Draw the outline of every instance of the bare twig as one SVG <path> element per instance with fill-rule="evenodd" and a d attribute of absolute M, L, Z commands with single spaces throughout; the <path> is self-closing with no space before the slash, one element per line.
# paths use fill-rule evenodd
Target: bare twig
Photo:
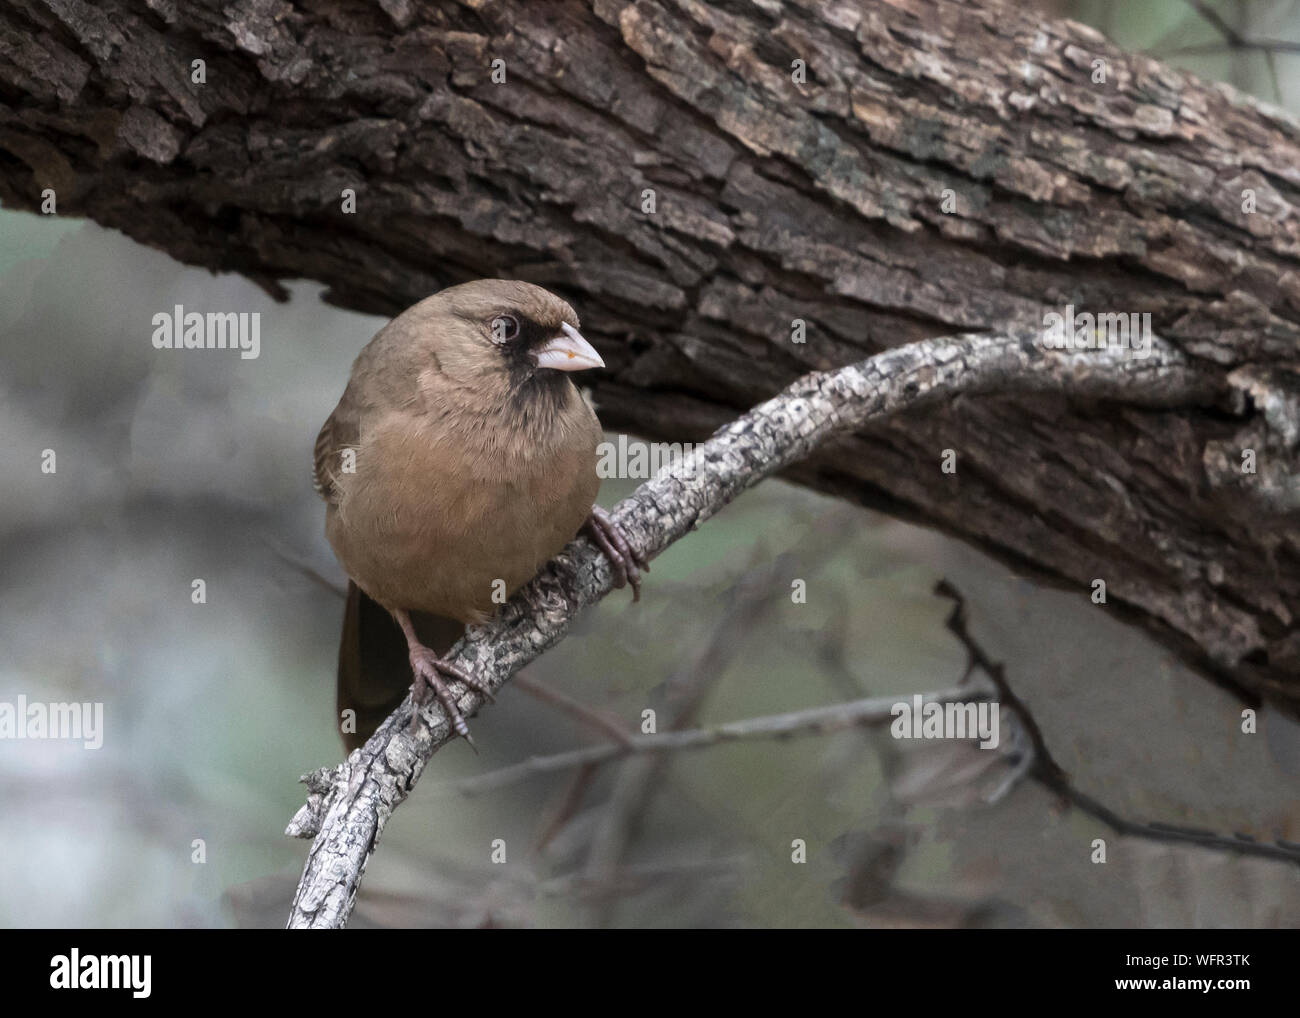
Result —
<path fill-rule="evenodd" d="M 1300 43 L 1282 40 L 1256 40 L 1247 38 L 1230 25 L 1204 0 L 1184 0 L 1192 9 L 1215 28 L 1222 38 L 1223 42 L 1191 45 L 1163 51 L 1164 55 L 1193 55 L 1229 51 L 1258 51 L 1270 56 L 1276 53 L 1300 53 Z"/>
<path fill-rule="evenodd" d="M 1203 0 L 1184 0 L 1187 4 L 1218 31 L 1227 43 L 1233 46 L 1239 46 L 1245 43 L 1244 38 L 1215 11 L 1211 5 Z"/>
<path fill-rule="evenodd" d="M 997 690 L 999 703 L 1014 712 L 1023 724 L 1033 746 L 1033 757 L 1028 774 L 1063 800 L 1102 822 L 1118 834 L 1165 842 L 1187 843 L 1220 851 L 1300 863 L 1300 846 L 1280 840 L 1273 843 L 1256 841 L 1252 836 L 1239 833 L 1227 835 L 1160 822 L 1142 823 L 1125 818 L 1075 786 L 1064 769 L 1054 759 L 1043 734 L 1028 706 L 1015 694 L 1006 678 L 1004 666 L 992 660 L 970 633 L 967 627 L 964 596 L 946 580 L 936 585 L 935 593 L 953 600 L 954 606 L 946 625 L 968 651 L 968 671 L 978 668 L 986 674 Z"/>
<path fill-rule="evenodd" d="M 269 535 L 262 535 L 262 541 L 277 558 L 295 569 L 322 588 L 341 599 L 347 599 L 347 582 L 341 584 L 323 574 L 307 559 L 286 547 Z"/>
<path fill-rule="evenodd" d="M 599 763 L 589 763 L 577 769 L 556 806 L 546 814 L 534 846 L 534 851 L 540 853 L 546 850 L 554 839 L 576 815 L 587 792 L 599 770 Z"/>
<path fill-rule="evenodd" d="M 561 691 L 522 674 L 516 674 L 513 679 L 516 686 L 526 691 L 536 699 L 549 704 L 569 715 L 588 727 L 610 737 L 620 744 L 627 744 L 631 738 L 630 732 L 608 716 L 581 703 Z"/>
<path fill-rule="evenodd" d="M 901 702 L 912 703 L 915 693 L 894 696 L 876 697 L 774 715 L 766 715 L 708 727 L 633 736 L 629 745 L 606 744 L 530 759 L 486 773 L 436 785 L 435 790 L 455 791 L 465 795 L 474 795 L 498 789 L 531 777 L 634 755 L 654 754 L 707 748 L 730 742 L 792 737 L 798 735 L 835 733 L 850 728 L 886 723 L 894 719 L 893 707 Z M 972 702 L 989 698 L 991 694 L 963 686 L 922 695 L 922 703 Z"/>
<path fill-rule="evenodd" d="M 703 648 L 665 684 L 661 731 L 677 731 L 690 724 L 741 646 L 745 636 L 773 591 L 773 580 L 789 568 L 789 555 L 751 569 L 741 582 Z M 613 888 L 613 875 L 621 869 L 631 834 L 662 780 L 667 759 L 662 753 L 625 762 L 619 770 L 591 836 L 585 872 L 595 889 L 605 884 Z M 592 893 L 599 925 L 610 925 L 615 896 Z"/>
<path fill-rule="evenodd" d="M 828 437 L 904 410 L 967 394 L 1045 392 L 1095 398 L 1120 397 L 1154 407 L 1213 395 L 1219 390 L 1211 375 L 1190 366 L 1182 354 L 1155 338 L 1148 356 L 1137 358 L 1124 349 L 1049 351 L 1036 324 L 993 335 L 967 335 L 927 340 L 891 349 L 853 366 L 807 376 L 725 427 L 683 459 L 644 484 L 613 510 L 613 518 L 636 548 L 649 559 L 707 520 L 743 491 L 804 457 Z M 433 753 L 453 737 L 449 724 L 436 702 L 421 708 L 426 723 L 408 731 L 412 708 L 409 696 L 364 745 L 340 765 L 305 776 L 309 798 L 288 827 L 289 835 L 313 838 L 289 922 L 290 927 L 340 927 L 346 924 L 366 864 L 394 808 L 408 795 Z M 608 563 L 585 538 L 574 541 L 485 626 L 472 628 L 446 658 L 496 691 L 520 668 L 562 639 L 576 613 L 609 593 L 612 579 Z M 454 683 L 460 709 L 470 715 L 481 705 L 481 696 Z"/>
<path fill-rule="evenodd" d="M 1243 52 L 1256 51 L 1266 55 L 1279 53 L 1288 54 L 1300 53 L 1300 42 L 1277 40 L 1246 40 L 1239 43 L 1211 43 L 1190 45 L 1167 50 L 1161 54 L 1165 57 L 1203 55 L 1226 52 Z"/>

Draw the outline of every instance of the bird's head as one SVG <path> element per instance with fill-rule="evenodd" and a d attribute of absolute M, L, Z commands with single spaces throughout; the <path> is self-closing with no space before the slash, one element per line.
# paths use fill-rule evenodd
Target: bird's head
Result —
<path fill-rule="evenodd" d="M 439 370 L 450 379 L 487 390 L 502 389 L 519 399 L 568 389 L 567 373 L 605 366 L 602 358 L 580 333 L 578 316 L 567 302 L 544 288 L 522 281 L 486 279 L 450 287 L 424 302 L 432 316 L 425 334 L 429 337 Z"/>

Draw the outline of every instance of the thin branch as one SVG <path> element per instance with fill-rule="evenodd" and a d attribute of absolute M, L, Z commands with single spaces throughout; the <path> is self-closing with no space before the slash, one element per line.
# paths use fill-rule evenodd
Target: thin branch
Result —
<path fill-rule="evenodd" d="M 278 558 L 330 593 L 342 599 L 347 598 L 347 588 L 346 581 L 342 584 L 324 575 L 307 559 L 286 547 L 272 537 L 264 534 L 261 539 L 271 552 Z"/>
<path fill-rule="evenodd" d="M 1215 11 L 1211 5 L 1203 0 L 1184 0 L 1187 4 L 1214 27 L 1230 46 L 1242 46 L 1245 42 L 1244 38 Z"/>
<path fill-rule="evenodd" d="M 1001 663 L 993 661 L 969 632 L 966 621 L 964 596 L 945 579 L 936 585 L 935 593 L 953 600 L 954 606 L 946 625 L 968 651 L 968 671 L 977 668 L 988 676 L 997 691 L 997 698 L 1001 705 L 1012 710 L 1024 725 L 1033 746 L 1033 755 L 1028 775 L 1064 801 L 1100 821 L 1118 834 L 1165 842 L 1189 843 L 1219 851 L 1300 863 L 1300 846 L 1282 840 L 1272 843 L 1258 841 L 1252 836 L 1239 833 L 1228 835 L 1160 822 L 1141 823 L 1124 817 L 1076 787 L 1052 755 L 1045 738 L 1028 706 L 1012 691 Z"/>
<path fill-rule="evenodd" d="M 1188 5 L 1205 20 L 1210 23 L 1221 36 L 1223 41 L 1218 43 L 1196 44 L 1163 51 L 1164 56 L 1205 54 L 1228 51 L 1258 51 L 1270 56 L 1275 53 L 1300 53 L 1300 43 L 1281 40 L 1255 40 L 1247 38 L 1230 25 L 1204 0 L 1184 0 Z"/>
<path fill-rule="evenodd" d="M 534 846 L 534 853 L 540 853 L 546 850 L 554 839 L 569 823 L 577 813 L 588 790 L 598 773 L 600 765 L 595 763 L 582 766 L 575 773 L 556 806 L 546 814 Z"/>
<path fill-rule="evenodd" d="M 1289 54 L 1300 53 L 1300 42 L 1277 40 L 1247 40 L 1240 43 L 1210 43 L 1189 45 L 1163 51 L 1161 57 L 1204 55 L 1227 52 L 1259 52 L 1267 55 L 1276 53 Z"/>
<path fill-rule="evenodd" d="M 791 557 L 787 554 L 751 569 L 738 585 L 703 648 L 684 666 L 676 670 L 664 686 L 660 731 L 676 732 L 691 724 L 705 701 L 740 650 L 762 608 L 769 604 L 777 578 L 788 573 Z M 620 768 L 591 835 L 585 870 L 594 887 L 614 886 L 613 875 L 622 869 L 629 839 L 663 778 L 668 760 L 662 753 L 626 762 Z M 593 893 L 592 899 L 597 908 L 597 925 L 610 926 L 616 896 Z"/>
<path fill-rule="evenodd" d="M 791 737 L 810 734 L 830 734 L 851 728 L 885 723 L 894 720 L 893 708 L 900 702 L 912 703 L 915 694 L 869 698 L 779 714 L 754 717 L 710 727 L 670 731 L 655 735 L 635 735 L 628 746 L 610 743 L 530 759 L 486 773 L 436 785 L 435 790 L 454 791 L 469 796 L 496 790 L 528 778 L 635 755 L 655 755 L 677 751 L 704 749 L 730 742 Z M 990 698 L 990 693 L 963 686 L 922 695 L 922 703 L 972 702 Z"/>
<path fill-rule="evenodd" d="M 623 867 L 612 876 L 616 893 L 633 894 L 650 887 L 662 886 L 663 881 L 684 878 L 697 878 L 702 875 L 714 877 L 737 877 L 752 860 L 742 855 L 684 861 L 667 864 L 641 865 Z M 584 873 L 574 873 L 548 879 L 539 883 L 537 889 L 539 894 L 556 897 L 584 896 L 592 892 L 591 881 Z M 604 894 L 606 889 L 603 885 L 595 889 L 596 893 Z"/>
<path fill-rule="evenodd" d="M 661 730 L 676 730 L 686 727 L 713 682 L 725 671 L 731 655 L 739 649 L 753 625 L 759 602 L 772 596 L 773 580 L 786 574 L 794 557 L 789 552 L 772 561 L 763 561 L 749 570 L 738 582 L 721 621 L 715 625 L 703 649 L 695 654 L 690 664 L 674 673 L 663 685 L 663 705 L 658 709 Z M 639 824 L 636 814 L 643 811 L 662 779 L 662 756 L 652 760 L 629 761 L 621 767 L 590 836 L 587 870 L 592 877 L 591 860 L 608 854 L 601 849 L 601 843 L 612 836 L 616 815 L 623 817 L 620 827 L 630 832 Z M 597 763 L 578 768 L 555 809 L 548 811 L 535 850 L 542 851 L 575 815 L 602 765 Z M 835 544 L 828 541 L 819 557 L 809 560 L 806 556 L 799 559 L 804 576 L 814 572 L 835 554 Z M 841 505 L 819 517 L 812 526 L 824 528 L 832 517 L 840 519 L 845 510 Z M 638 793 L 631 786 L 636 765 L 650 763 L 653 769 L 637 772 Z M 618 864 L 606 864 L 606 871 L 617 868 Z"/>
<path fill-rule="evenodd" d="M 1090 398 L 1126 398 L 1130 403 L 1159 406 L 1216 396 L 1219 386 L 1210 374 L 1192 367 L 1182 354 L 1154 336 L 1148 356 L 1137 358 L 1125 349 L 1054 351 L 1044 349 L 1038 325 L 1025 325 L 1002 333 L 931 339 L 890 349 L 856 365 L 807 376 L 719 431 L 708 441 L 640 487 L 611 513 L 633 545 L 649 559 L 703 523 L 749 487 L 803 458 L 831 435 L 857 429 L 871 421 L 961 395 L 1042 392 Z M 407 797 L 433 753 L 452 738 L 452 730 L 436 702 L 422 708 L 424 723 L 412 730 L 410 697 L 342 764 L 307 775 L 308 799 L 288 827 L 289 835 L 314 838 L 294 902 L 288 926 L 339 928 L 347 923 L 366 864 L 393 810 Z M 483 627 L 472 627 L 447 658 L 497 692 L 519 668 L 562 640 L 576 614 L 611 591 L 610 564 L 583 537 L 572 543 Z M 478 693 L 462 691 L 457 705 L 471 715 L 482 704 Z"/>
<path fill-rule="evenodd" d="M 604 713 L 595 710 L 554 688 L 523 674 L 515 674 L 513 684 L 527 692 L 536 699 L 551 705 L 587 726 L 612 738 L 619 744 L 627 744 L 631 738 L 630 732 Z"/>

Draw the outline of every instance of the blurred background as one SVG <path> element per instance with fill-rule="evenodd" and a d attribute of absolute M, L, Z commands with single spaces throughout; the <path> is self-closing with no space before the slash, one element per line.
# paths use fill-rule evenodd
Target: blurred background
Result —
<path fill-rule="evenodd" d="M 384 321 L 328 307 L 305 281 L 280 305 L 245 279 L 193 270 L 93 224 L 0 211 L 0 700 L 103 702 L 104 745 L 0 740 L 0 924 L 7 926 L 282 926 L 307 847 L 281 833 L 305 796 L 298 775 L 339 760 L 333 683 L 344 579 L 323 536 L 323 506 L 311 489 L 311 445 L 344 386 L 353 356 Z M 735 744 L 474 788 L 456 784 L 523 760 L 595 743 L 603 736 L 517 684 L 472 722 L 482 756 L 457 741 L 440 752 L 389 826 L 368 872 L 352 925 L 879 926 L 1297 926 L 1300 874 L 1296 864 L 1118 834 L 1031 781 L 991 796 L 1009 774 L 1007 758 L 948 743 L 906 746 L 873 729 Z M 967 651 L 945 626 L 953 602 L 933 592 L 944 578 L 966 597 L 971 632 L 1029 706 L 1073 784 L 1124 817 L 1300 843 L 1300 725 L 1265 710 L 1257 735 L 1241 733 L 1241 704 L 1084 596 L 1039 588 L 962 544 L 780 482 L 765 483 L 655 561 L 641 605 L 617 592 L 581 619 L 573 635 L 525 671 L 525 677 L 635 731 L 647 706 L 692 727 L 879 695 L 904 695 L 952 687 L 966 671 Z M 1296 54 L 1232 44 L 1213 18 L 1244 39 L 1300 40 L 1300 3 L 1097 2 L 1042 5 L 1095 26 L 1120 42 L 1295 110 L 1300 97 Z M 262 312 L 261 358 L 246 361 L 227 351 L 155 351 L 151 317 L 176 305 Z M 608 481 L 600 501 L 615 503 L 636 481 Z M 44 449 L 57 451 L 57 473 L 41 473 Z M 792 580 L 806 581 L 807 603 L 791 602 Z M 191 602 L 193 580 L 206 581 L 206 604 Z M 1093 839 L 1106 839 L 1106 863 L 1093 863 Z M 506 862 L 492 862 L 493 840 L 506 842 Z"/>

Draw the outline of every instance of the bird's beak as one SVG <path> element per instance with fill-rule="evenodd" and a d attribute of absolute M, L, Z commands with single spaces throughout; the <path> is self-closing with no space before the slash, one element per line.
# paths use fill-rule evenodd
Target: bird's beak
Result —
<path fill-rule="evenodd" d="M 551 339 L 536 352 L 537 367 L 569 372 L 604 367 L 604 362 L 598 353 L 583 337 L 578 330 L 566 322 L 560 325 L 562 334 Z"/>

